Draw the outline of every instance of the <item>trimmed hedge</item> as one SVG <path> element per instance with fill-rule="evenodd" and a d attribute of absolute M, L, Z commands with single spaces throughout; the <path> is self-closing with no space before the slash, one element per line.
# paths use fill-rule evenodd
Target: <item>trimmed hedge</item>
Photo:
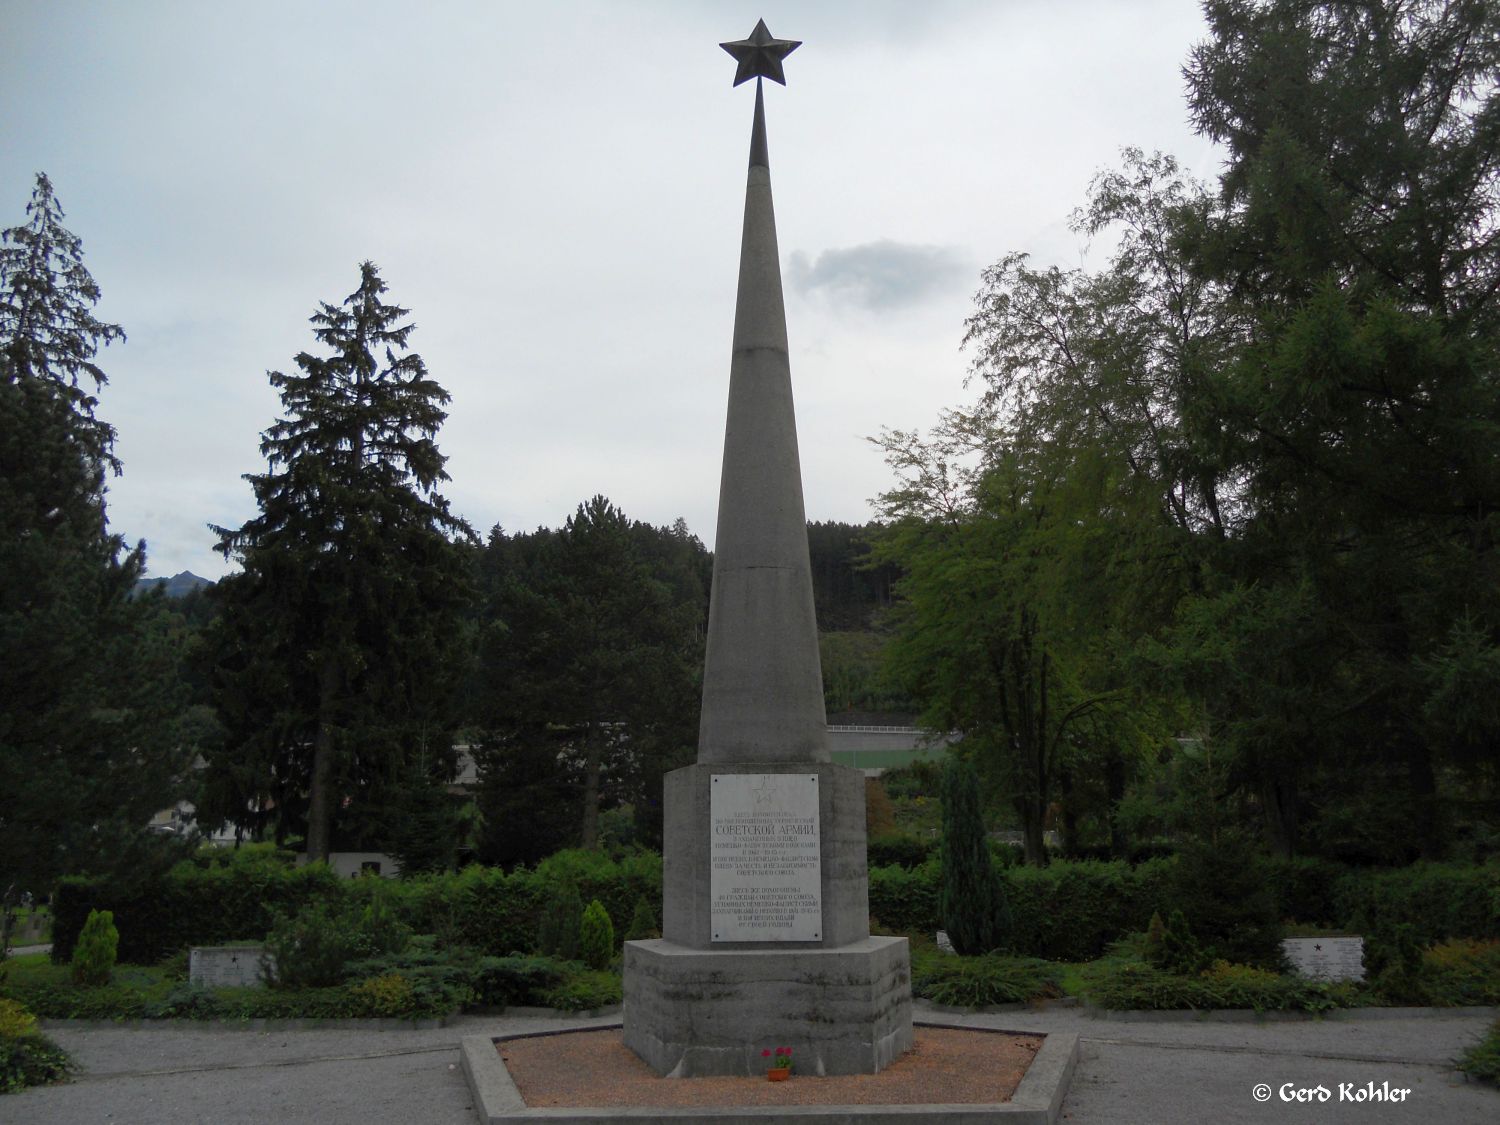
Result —
<path fill-rule="evenodd" d="M 1320 859 L 1267 862 L 1266 869 L 1282 918 L 1369 934 L 1410 920 L 1419 924 L 1415 937 L 1421 945 L 1456 938 L 1500 939 L 1500 865 L 1473 866 L 1424 864 L 1393 870 L 1351 868 Z M 998 872 L 1006 887 L 1015 924 L 1012 953 L 1079 962 L 1096 958 L 1124 934 L 1145 931 L 1154 911 L 1166 916 L 1174 907 L 1172 881 L 1179 861 L 1174 857 L 1130 865 L 1120 861 L 1055 861 L 1045 868 L 1011 867 Z M 940 871 L 934 859 L 917 868 L 887 867 L 870 869 L 869 911 L 887 931 L 928 935 L 941 928 L 938 906 Z"/>
<path fill-rule="evenodd" d="M 599 853 L 562 852 L 533 869 L 510 871 L 474 866 L 452 873 L 400 880 L 340 879 L 322 864 L 293 868 L 290 856 L 259 845 L 239 849 L 207 849 L 132 895 L 122 894 L 103 881 L 65 878 L 57 893 L 52 960 L 67 963 L 90 909 L 111 909 L 120 935 L 119 961 L 132 964 L 152 964 L 189 946 L 264 939 L 279 915 L 295 915 L 310 904 L 365 907 L 379 893 L 400 921 L 416 932 L 436 934 L 444 945 L 465 945 L 494 956 L 535 952 L 540 911 L 560 879 L 571 879 L 587 901 L 596 898 L 604 905 L 616 933 L 627 929 L 638 900 L 661 903 L 661 857 L 647 852 L 615 861 Z"/>
<path fill-rule="evenodd" d="M 573 881 L 585 901 L 600 900 L 617 934 L 626 932 L 642 897 L 661 916 L 661 859 L 644 852 L 615 861 L 600 853 L 562 852 L 532 870 L 504 871 L 476 866 L 454 873 L 401 880 L 339 879 L 321 865 L 293 869 L 287 855 L 264 846 L 238 849 L 207 850 L 133 896 L 119 894 L 103 883 L 66 879 L 56 897 L 53 959 L 67 963 L 90 909 L 111 909 L 120 935 L 119 961 L 147 965 L 190 945 L 264 939 L 277 912 L 292 914 L 313 901 L 364 907 L 378 891 L 401 922 L 416 932 L 435 934 L 441 946 L 465 945 L 495 958 L 535 953 L 540 912 L 561 880 Z M 1477 866 L 1426 863 L 1395 870 L 1352 868 L 1325 860 L 1299 859 L 1265 864 L 1281 918 L 1370 935 L 1409 923 L 1419 944 L 1459 938 L 1500 939 L 1500 864 Z M 996 871 L 1007 892 L 1015 924 L 1012 953 L 1072 961 L 1093 959 L 1124 934 L 1144 931 L 1154 911 L 1166 916 L 1180 904 L 1171 900 L 1176 857 L 1130 865 L 1120 861 L 1055 861 L 1046 868 L 1009 867 Z M 941 928 L 939 917 L 940 859 L 932 855 L 918 867 L 874 866 L 869 870 L 869 910 L 885 931 L 928 935 Z"/>
<path fill-rule="evenodd" d="M 1353 871 L 1333 882 L 1334 912 L 1340 926 L 1357 931 L 1382 931 L 1404 923 L 1413 927 L 1413 938 L 1422 945 L 1455 938 L 1488 939 L 1500 938 L 1500 865 L 1471 866 L 1422 862 L 1401 869 Z"/>
<path fill-rule="evenodd" d="M 206 849 L 193 860 L 176 865 L 163 878 L 127 895 L 106 881 L 77 878 L 62 879 L 55 896 L 52 957 L 55 963 L 68 963 L 91 910 L 111 910 L 119 934 L 118 961 L 129 964 L 151 964 L 188 945 L 206 945 L 261 938 L 270 930 L 277 912 L 292 914 L 313 901 L 336 901 L 344 890 L 344 882 L 322 865 L 294 869 L 290 855 L 261 845 L 237 849 Z"/>

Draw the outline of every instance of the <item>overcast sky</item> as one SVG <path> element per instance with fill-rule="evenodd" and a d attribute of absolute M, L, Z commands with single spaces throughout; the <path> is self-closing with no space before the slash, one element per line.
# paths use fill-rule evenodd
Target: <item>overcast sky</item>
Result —
<path fill-rule="evenodd" d="M 560 0 L 554 3 L 99 2 L 0 0 L 0 227 L 21 224 L 37 171 L 47 172 L 104 298 L 95 311 L 129 336 L 106 350 L 99 416 L 116 427 L 124 475 L 110 485 L 112 527 L 147 544 L 150 574 L 226 572 L 206 524 L 238 525 L 255 512 L 245 473 L 263 469 L 258 442 L 280 407 L 265 375 L 315 347 L 307 317 L 355 290 L 360 260 L 372 259 L 417 328 L 410 341 L 453 400 L 438 440 L 452 478 L 444 493 L 478 532 L 556 527 L 586 498 L 602 492 L 632 518 L 665 525 L 680 515 L 712 547 L 753 88 L 731 86 L 736 63 L 715 44 L 746 37 L 761 16 L 774 36 L 805 41 L 786 61 L 787 88 L 767 84 L 768 130 L 808 518 L 864 522 L 891 476 L 867 437 L 884 427 L 923 428 L 966 398 L 961 332 L 983 267 L 1013 249 L 1062 267 L 1100 260 L 1066 225 L 1092 177 L 1129 145 L 1172 152 L 1198 175 L 1213 175 L 1219 155 L 1187 125 L 1180 65 L 1205 30 L 1195 0 L 801 0 Z"/>

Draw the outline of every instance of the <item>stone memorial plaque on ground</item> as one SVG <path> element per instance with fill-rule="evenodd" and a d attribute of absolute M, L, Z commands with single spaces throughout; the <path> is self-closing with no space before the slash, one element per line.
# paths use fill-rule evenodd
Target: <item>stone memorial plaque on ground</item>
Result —
<path fill-rule="evenodd" d="M 1364 979 L 1363 956 L 1363 938 L 1358 936 L 1287 938 L 1281 943 L 1284 952 L 1298 974 L 1310 979 L 1334 981 Z"/>
<path fill-rule="evenodd" d="M 189 979 L 192 984 L 208 988 L 261 986 L 264 982 L 261 975 L 262 958 L 270 959 L 262 945 L 249 943 L 214 947 L 191 947 L 189 959 Z"/>
<path fill-rule="evenodd" d="M 710 805 L 711 847 L 711 927 L 713 941 L 817 941 L 822 939 L 821 867 L 818 777 L 810 774 L 713 774 Z"/>

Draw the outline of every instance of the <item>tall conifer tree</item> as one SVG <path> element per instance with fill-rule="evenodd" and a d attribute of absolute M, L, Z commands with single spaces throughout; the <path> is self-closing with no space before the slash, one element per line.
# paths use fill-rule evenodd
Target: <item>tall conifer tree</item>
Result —
<path fill-rule="evenodd" d="M 305 807 L 307 853 L 312 860 L 328 858 L 336 827 L 363 838 L 380 837 L 403 788 L 424 782 L 412 770 L 452 776 L 455 691 L 465 650 L 462 616 L 469 600 L 465 556 L 458 540 L 471 541 L 474 534 L 436 489 L 448 476 L 434 439 L 450 397 L 427 373 L 422 357 L 408 350 L 407 310 L 387 303 L 376 265 L 365 262 L 358 289 L 339 305 L 323 304 L 310 321 L 326 355 L 298 354 L 295 373 L 270 372 L 286 414 L 262 435 L 268 471 L 248 476 L 261 512 L 238 529 L 215 527 L 221 552 L 242 562 L 244 573 L 223 582 L 219 700 L 231 736 L 209 772 L 214 814 L 247 826 L 264 825 L 268 806 L 278 808 L 279 834 L 300 826 L 287 823 Z"/>
<path fill-rule="evenodd" d="M 0 596 L 0 893 L 9 887 L 43 893 L 59 874 L 109 871 L 139 859 L 150 814 L 172 804 L 183 765 L 176 741 L 173 655 L 150 602 L 131 602 L 132 589 L 144 566 L 144 546 L 127 551 L 120 536 L 108 533 L 105 512 L 105 479 L 120 466 L 113 453 L 114 429 L 93 414 L 105 376 L 95 360 L 101 346 L 124 337 L 121 329 L 92 315 L 100 291 L 83 263 L 81 241 L 62 225 L 63 212 L 45 175 L 38 175 L 26 222 L 0 235 Z"/>

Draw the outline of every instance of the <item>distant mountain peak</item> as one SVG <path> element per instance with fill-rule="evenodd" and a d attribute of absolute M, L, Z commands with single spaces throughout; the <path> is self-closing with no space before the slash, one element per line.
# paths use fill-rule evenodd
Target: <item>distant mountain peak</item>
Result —
<path fill-rule="evenodd" d="M 136 593 L 142 593 L 159 588 L 167 598 L 183 597 L 196 590 L 214 585 L 213 581 L 196 575 L 185 570 L 169 578 L 163 577 L 153 577 L 138 579 L 135 588 Z"/>

